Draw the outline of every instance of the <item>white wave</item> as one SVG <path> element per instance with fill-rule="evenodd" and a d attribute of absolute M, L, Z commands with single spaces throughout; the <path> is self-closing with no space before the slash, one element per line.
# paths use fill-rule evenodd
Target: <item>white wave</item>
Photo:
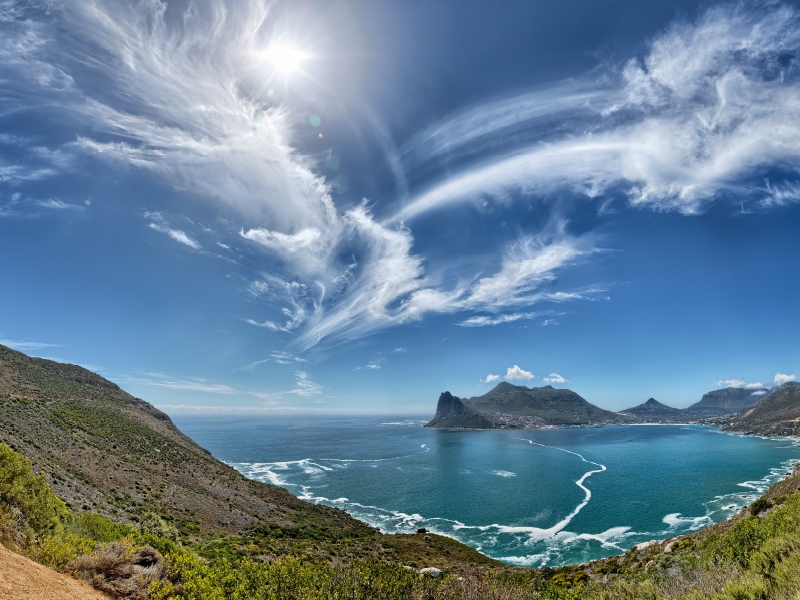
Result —
<path fill-rule="evenodd" d="M 494 470 L 490 473 L 501 477 L 507 478 L 510 477 L 516 477 L 517 475 L 516 473 L 508 471 L 502 470 Z"/>
<path fill-rule="evenodd" d="M 695 517 L 682 517 L 680 513 L 671 513 L 663 517 L 662 521 L 671 528 L 678 528 L 687 529 L 693 531 L 709 525 L 713 524 L 713 520 L 709 516 Z"/>

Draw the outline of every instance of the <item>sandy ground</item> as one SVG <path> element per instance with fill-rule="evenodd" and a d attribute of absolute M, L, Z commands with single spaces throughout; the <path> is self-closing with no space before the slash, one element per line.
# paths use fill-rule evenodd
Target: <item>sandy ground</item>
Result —
<path fill-rule="evenodd" d="M 88 583 L 73 579 L 11 552 L 0 544 L 0 600 L 109 600 L 110 597 L 92 588 Z"/>

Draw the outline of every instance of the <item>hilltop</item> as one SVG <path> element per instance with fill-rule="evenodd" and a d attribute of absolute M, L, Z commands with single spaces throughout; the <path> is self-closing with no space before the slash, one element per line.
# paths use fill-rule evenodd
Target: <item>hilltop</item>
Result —
<path fill-rule="evenodd" d="M 668 406 L 650 397 L 646 402 L 631 408 L 620 411 L 620 414 L 631 416 L 637 421 L 654 422 L 671 422 L 682 421 L 687 419 L 686 411 Z"/>
<path fill-rule="evenodd" d="M 165 519 L 176 536 L 203 544 L 224 535 L 228 546 L 252 546 L 253 550 L 271 556 L 291 555 L 313 560 L 372 558 L 422 566 L 457 567 L 501 564 L 454 540 L 440 536 L 384 535 L 339 509 L 304 502 L 282 488 L 250 480 L 217 459 L 178 430 L 166 413 L 120 389 L 117 385 L 82 367 L 34 358 L 0 345 L 0 440 L 30 460 L 37 472 L 44 472 L 50 485 L 72 510 L 93 512 L 121 523 L 139 523 L 143 515 L 153 511 Z"/>

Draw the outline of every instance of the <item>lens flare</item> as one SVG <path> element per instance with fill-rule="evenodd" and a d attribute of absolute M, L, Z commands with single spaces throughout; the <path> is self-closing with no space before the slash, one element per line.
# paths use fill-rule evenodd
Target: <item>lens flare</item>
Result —
<path fill-rule="evenodd" d="M 307 56 L 297 49 L 287 45 L 278 43 L 273 43 L 266 49 L 266 57 L 271 64 L 278 70 L 285 74 L 289 74 L 297 70 L 300 64 Z"/>

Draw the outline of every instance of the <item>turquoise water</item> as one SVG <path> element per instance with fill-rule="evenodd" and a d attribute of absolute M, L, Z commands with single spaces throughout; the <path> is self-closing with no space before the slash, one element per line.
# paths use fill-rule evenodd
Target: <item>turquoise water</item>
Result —
<path fill-rule="evenodd" d="M 792 440 L 734 436 L 703 426 L 634 426 L 536 431 L 446 431 L 421 428 L 422 420 L 374 418 L 198 417 L 177 416 L 176 424 L 198 443 L 248 477 L 280 485 L 305 500 L 336 506 L 386 532 L 409 532 L 421 527 L 458 539 L 488 555 L 515 565 L 536 566 L 576 563 L 621 553 L 640 542 L 680 535 L 728 518 L 791 470 L 800 457 L 800 445 Z"/>

